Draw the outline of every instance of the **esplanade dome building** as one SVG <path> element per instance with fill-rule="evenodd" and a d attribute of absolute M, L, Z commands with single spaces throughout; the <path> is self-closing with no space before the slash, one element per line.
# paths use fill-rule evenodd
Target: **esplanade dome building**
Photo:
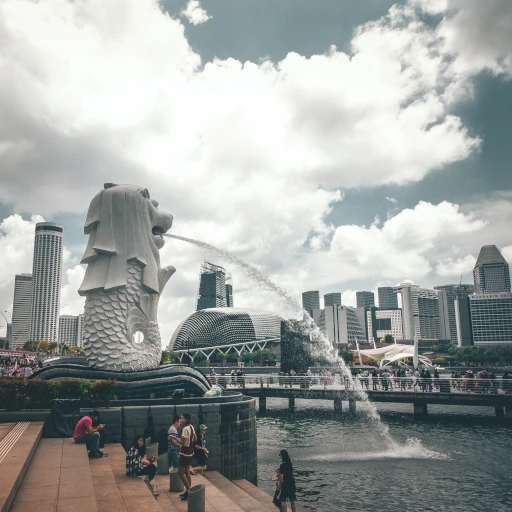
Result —
<path fill-rule="evenodd" d="M 283 319 L 280 315 L 266 311 L 226 307 L 210 308 L 197 311 L 181 322 L 170 339 L 169 348 L 175 350 L 181 350 L 195 348 L 209 348 L 225 346 L 237 346 L 257 342 L 279 342 L 281 337 L 281 323 Z"/>

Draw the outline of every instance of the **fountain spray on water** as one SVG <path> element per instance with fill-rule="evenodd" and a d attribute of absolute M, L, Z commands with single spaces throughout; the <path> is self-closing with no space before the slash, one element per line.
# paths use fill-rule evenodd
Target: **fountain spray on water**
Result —
<path fill-rule="evenodd" d="M 243 273 L 258 283 L 260 287 L 276 294 L 292 309 L 298 314 L 302 313 L 304 317 L 302 325 L 302 333 L 309 336 L 318 351 L 315 355 L 322 356 L 338 368 L 342 377 L 349 385 L 357 396 L 358 402 L 358 409 L 365 414 L 370 421 L 375 424 L 376 428 L 388 445 L 388 453 L 392 454 L 396 453 L 395 457 L 400 458 L 399 445 L 392 439 L 387 426 L 382 422 L 379 414 L 374 404 L 370 401 L 367 393 L 355 383 L 350 370 L 345 364 L 344 360 L 340 357 L 330 341 L 320 330 L 311 317 L 296 300 L 291 297 L 284 289 L 280 287 L 254 267 L 236 256 L 226 251 L 207 243 L 178 235 L 164 234 L 163 236 L 183 241 L 204 249 L 211 251 L 230 263 L 235 265 L 241 269 Z M 428 456 L 421 443 L 416 440 L 417 456 Z"/>

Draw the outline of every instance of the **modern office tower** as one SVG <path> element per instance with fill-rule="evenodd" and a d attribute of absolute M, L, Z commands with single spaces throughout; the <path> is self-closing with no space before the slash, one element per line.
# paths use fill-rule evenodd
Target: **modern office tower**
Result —
<path fill-rule="evenodd" d="M 63 227 L 53 222 L 43 222 L 36 224 L 35 234 L 32 280 L 31 311 L 31 319 L 29 335 L 29 341 L 36 342 L 44 340 L 51 342 L 58 342 L 59 315 L 62 269 L 63 237 Z"/>
<path fill-rule="evenodd" d="M 230 279 L 230 275 L 226 273 L 224 268 L 214 264 L 205 260 L 200 269 L 200 273 L 196 307 L 196 311 L 212 308 L 228 306 L 226 293 L 229 291 L 226 285 L 226 279 Z M 232 305 L 232 286 L 231 284 L 229 299 Z"/>
<path fill-rule="evenodd" d="M 409 283 L 403 283 L 393 289 L 402 296 L 402 310 L 403 332 L 404 339 L 409 340 L 419 339 L 426 340 L 438 340 L 441 338 L 439 314 L 438 293 L 436 290 L 424 289 Z"/>
<path fill-rule="evenodd" d="M 487 245 L 482 247 L 476 262 L 473 272 L 475 293 L 480 294 L 480 293 L 511 292 L 511 286 L 509 266 L 505 259 L 495 245 Z"/>
<path fill-rule="evenodd" d="M 342 302 L 341 293 L 335 292 L 333 293 L 329 293 L 324 295 L 324 307 L 328 307 L 336 305 L 342 305 Z"/>
<path fill-rule="evenodd" d="M 327 337 L 335 347 L 341 344 L 356 345 L 356 339 L 361 344 L 365 342 L 365 334 L 354 309 L 345 306 L 336 305 L 330 306 L 323 309 L 315 309 L 313 312 L 313 318 L 318 327 Z"/>
<path fill-rule="evenodd" d="M 60 346 L 64 345 L 71 346 L 78 346 L 79 336 L 79 317 L 71 315 L 61 315 L 59 318 L 59 325 L 58 338 Z"/>
<path fill-rule="evenodd" d="M 307 291 L 302 293 L 302 306 L 305 311 L 307 311 L 310 316 L 313 317 L 313 310 L 320 309 L 320 302 L 319 291 Z"/>
<path fill-rule="evenodd" d="M 454 344 L 458 344 L 455 308 L 455 300 L 458 298 L 466 297 L 474 292 L 474 286 L 469 284 L 460 284 L 458 285 L 449 285 L 435 286 L 434 289 L 438 291 L 438 297 L 440 324 L 441 339 L 445 339 L 449 340 Z"/>
<path fill-rule="evenodd" d="M 32 279 L 32 274 L 24 273 L 15 275 L 12 320 L 12 329 L 10 343 L 11 348 L 21 347 L 27 342 L 29 338 L 31 315 Z"/>
<path fill-rule="evenodd" d="M 233 289 L 232 278 L 231 274 L 227 273 L 226 276 L 226 307 L 234 307 L 233 300 Z"/>
<path fill-rule="evenodd" d="M 458 347 L 465 347 L 473 345 L 473 338 L 471 320 L 471 313 L 469 296 L 460 296 L 455 299 L 454 304 L 455 320 L 456 324 L 457 342 Z"/>
<path fill-rule="evenodd" d="M 398 298 L 397 294 L 393 291 L 393 287 L 378 287 L 378 300 L 380 309 L 394 309 L 398 308 Z"/>
<path fill-rule="evenodd" d="M 512 293 L 508 292 L 503 292 L 499 293 L 474 294 L 469 297 L 473 342 L 475 346 L 479 346 L 502 344 L 512 344 Z"/>
<path fill-rule="evenodd" d="M 375 306 L 375 300 L 374 293 L 369 291 L 359 291 L 357 292 L 356 293 L 356 297 L 357 307 L 371 307 Z"/>
<path fill-rule="evenodd" d="M 398 308 L 391 309 L 371 308 L 367 308 L 366 313 L 366 318 L 368 342 L 378 341 L 387 335 L 392 335 L 395 341 L 399 341 L 404 339 L 403 334 L 402 310 Z"/>

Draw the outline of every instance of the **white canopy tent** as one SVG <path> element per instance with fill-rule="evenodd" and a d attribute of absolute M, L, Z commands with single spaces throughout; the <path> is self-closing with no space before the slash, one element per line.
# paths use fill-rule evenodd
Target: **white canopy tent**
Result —
<path fill-rule="evenodd" d="M 392 363 L 398 361 L 408 358 L 414 359 L 414 345 L 406 345 L 395 344 L 379 348 L 363 350 L 359 350 L 358 353 L 374 360 L 378 362 L 380 368 L 388 366 Z M 419 362 L 429 367 L 434 367 L 430 359 L 422 355 L 418 355 Z"/>

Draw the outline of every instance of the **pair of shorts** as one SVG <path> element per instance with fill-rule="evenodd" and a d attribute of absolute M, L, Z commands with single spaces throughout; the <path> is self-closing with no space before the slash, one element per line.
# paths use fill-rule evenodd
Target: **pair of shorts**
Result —
<path fill-rule="evenodd" d="M 179 467 L 187 467 L 191 465 L 192 460 L 192 456 L 185 456 L 181 454 L 179 456 Z"/>
<path fill-rule="evenodd" d="M 169 465 L 173 467 L 173 469 L 174 469 L 178 468 L 180 455 L 178 450 L 174 450 L 172 451 L 168 451 L 168 453 Z"/>

